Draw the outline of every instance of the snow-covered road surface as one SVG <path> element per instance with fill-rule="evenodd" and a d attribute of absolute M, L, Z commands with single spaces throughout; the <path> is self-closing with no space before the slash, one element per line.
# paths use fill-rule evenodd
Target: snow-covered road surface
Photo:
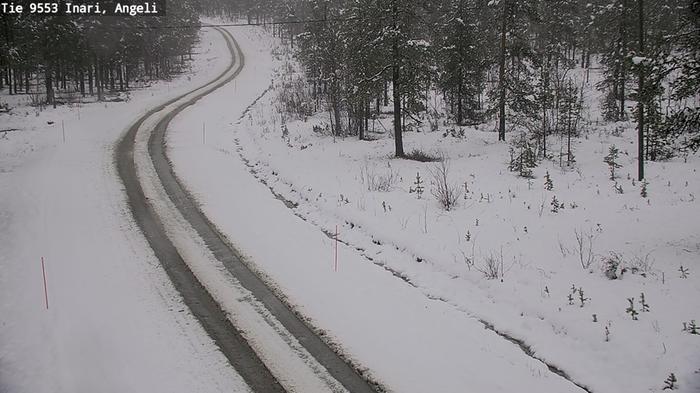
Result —
<path fill-rule="evenodd" d="M 258 392 L 297 391 L 344 391 L 343 387 L 353 392 L 374 392 L 372 388 L 310 329 L 238 258 L 237 254 L 210 225 L 208 219 L 199 211 L 195 202 L 181 187 L 171 168 L 163 149 L 165 132 L 171 120 L 182 111 L 216 89 L 231 82 L 245 66 L 245 57 L 227 31 L 216 29 L 225 35 L 234 60 L 230 68 L 213 82 L 151 111 L 136 122 L 120 145 L 118 152 L 119 173 L 125 184 L 134 216 L 176 287 L 181 293 L 190 309 L 252 389 Z M 220 276 L 209 274 L 206 267 L 222 265 L 229 274 L 217 269 L 238 292 L 231 299 L 212 292 L 216 291 Z M 264 321 L 250 329 L 251 319 Z M 255 351 L 247 344 L 246 339 L 253 341 Z M 231 314 L 234 328 L 226 315 Z M 243 330 L 245 340 L 236 330 Z M 264 365 L 255 352 L 263 356 Z M 256 312 L 248 312 L 252 304 Z"/>
<path fill-rule="evenodd" d="M 152 190 L 157 187 L 155 176 L 145 176 L 143 166 L 148 166 L 148 147 L 160 147 L 162 131 L 151 134 L 152 130 L 165 130 L 169 121 L 183 109 L 215 89 L 233 80 L 244 66 L 242 54 L 235 52 L 233 40 L 229 33 L 223 30 L 217 29 L 225 38 L 231 57 L 230 65 L 218 78 L 205 85 L 154 109 L 137 120 L 118 146 L 116 157 L 119 174 L 124 183 L 129 200 L 129 204 L 135 219 L 177 290 L 181 293 L 187 306 L 219 348 L 252 389 L 257 392 L 284 392 L 283 388 L 272 375 L 245 340 L 231 324 L 222 310 L 190 270 L 175 246 L 169 239 L 165 228 L 168 224 L 163 217 L 167 212 L 161 210 L 156 212 L 153 207 L 157 202 L 148 200 L 155 198 L 167 198 L 167 195 L 155 195 Z M 145 177 L 141 182 L 152 182 L 147 186 L 141 186 L 139 176 Z M 164 159 L 159 163 L 167 169 L 168 163 Z"/>

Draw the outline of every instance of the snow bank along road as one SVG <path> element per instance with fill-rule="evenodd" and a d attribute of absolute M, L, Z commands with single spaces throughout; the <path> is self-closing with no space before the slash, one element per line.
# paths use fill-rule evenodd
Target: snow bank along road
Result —
<path fill-rule="evenodd" d="M 231 35 L 223 29 L 217 29 L 225 38 L 232 57 L 230 65 L 218 78 L 203 86 L 155 108 L 134 123 L 118 146 L 116 157 L 119 175 L 124 183 L 130 206 L 138 224 L 176 288 L 182 295 L 186 304 L 234 367 L 255 392 L 275 392 L 324 386 L 324 390 L 339 391 L 346 389 L 352 392 L 374 392 L 373 388 L 310 329 L 238 258 L 236 253 L 213 227 L 175 177 L 164 151 L 164 135 L 170 121 L 179 113 L 203 97 L 236 78 L 245 65 L 244 55 Z M 224 311 L 200 281 L 206 281 L 195 275 L 191 269 L 192 245 L 183 240 L 173 228 L 179 225 L 194 230 L 201 240 L 197 245 L 204 246 L 228 270 L 243 292 L 249 291 L 255 299 L 248 302 L 263 304 L 266 310 L 257 310 L 267 318 L 273 317 L 275 321 L 266 323 L 282 333 L 300 358 L 309 354 L 315 358 L 302 360 L 311 368 L 316 378 L 285 375 L 280 365 L 266 364 L 256 355 L 256 350 L 266 352 L 262 355 L 271 362 L 280 361 L 269 349 L 258 348 L 254 350 L 228 318 L 229 310 Z"/>

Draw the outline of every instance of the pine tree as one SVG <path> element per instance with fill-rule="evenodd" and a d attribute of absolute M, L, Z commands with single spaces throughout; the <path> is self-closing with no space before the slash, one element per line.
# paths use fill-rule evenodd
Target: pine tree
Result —
<path fill-rule="evenodd" d="M 607 156 L 605 156 L 603 161 L 609 166 L 610 172 L 610 180 L 616 180 L 615 169 L 622 167 L 617 161 L 619 155 L 619 151 L 615 145 L 610 145 L 609 152 Z"/>
<path fill-rule="evenodd" d="M 626 105 L 629 61 L 629 33 L 632 20 L 629 3 L 635 0 L 615 0 L 611 2 L 599 0 L 591 4 L 595 26 L 595 31 L 602 55 L 602 63 L 604 67 L 605 79 L 599 84 L 599 88 L 607 91 L 605 110 L 606 119 L 615 121 L 626 119 Z"/>
<path fill-rule="evenodd" d="M 489 11 L 484 2 L 473 0 L 446 0 L 439 5 L 438 11 L 440 15 L 435 22 L 436 26 L 434 36 L 439 70 L 438 83 L 450 101 L 452 112 L 458 125 L 462 125 L 466 122 L 478 122 L 482 120 L 480 115 L 482 107 L 482 101 L 480 96 L 484 88 L 484 80 L 488 65 L 489 48 L 487 46 L 492 30 L 486 25 Z"/>
<path fill-rule="evenodd" d="M 545 178 L 544 186 L 545 190 L 551 191 L 554 187 L 552 180 L 548 171 L 546 171 Z"/>
<path fill-rule="evenodd" d="M 490 95 L 493 102 L 497 103 L 499 124 L 498 129 L 498 141 L 505 141 L 506 109 L 518 113 L 537 114 L 538 109 L 532 99 L 534 95 L 532 79 L 532 73 L 526 62 L 531 56 L 528 22 L 537 18 L 536 2 L 532 0 L 517 1 L 513 0 L 496 0 L 488 3 L 496 8 L 495 13 L 499 16 L 500 38 L 498 64 L 499 74 L 497 88 L 491 90 Z"/>
<path fill-rule="evenodd" d="M 525 133 L 521 133 L 520 137 L 512 141 L 510 150 L 511 156 L 509 166 L 509 171 L 517 172 L 520 177 L 529 178 L 533 178 L 532 168 L 537 167 L 537 159 L 535 153 L 529 140 Z"/>

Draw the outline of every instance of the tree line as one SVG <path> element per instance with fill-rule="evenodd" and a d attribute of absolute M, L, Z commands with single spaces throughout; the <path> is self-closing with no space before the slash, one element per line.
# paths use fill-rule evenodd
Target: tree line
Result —
<path fill-rule="evenodd" d="M 609 121 L 630 120 L 637 122 L 641 179 L 644 159 L 665 159 L 679 148 L 697 150 L 700 146 L 700 23 L 700 3 L 696 0 L 285 0 L 240 0 L 236 1 L 204 0 L 206 10 L 254 23 L 269 23 L 296 48 L 296 53 L 304 68 L 312 96 L 327 103 L 334 133 L 366 136 L 368 122 L 387 104 L 393 107 L 396 156 L 403 157 L 402 133 L 415 122 L 429 122 L 435 127 L 436 108 L 430 104 L 430 92 L 437 92 L 444 98 L 447 115 L 459 126 L 495 121 L 499 140 L 505 140 L 507 128 L 526 129 L 528 142 L 539 157 L 550 157 L 547 142 L 549 135 L 576 134 L 583 87 L 573 73 L 602 66 L 604 77 L 597 87 L 604 95 L 601 110 Z M 573 160 L 570 146 L 565 159 Z M 306 112 L 309 105 L 294 105 Z"/>
<path fill-rule="evenodd" d="M 35 94 L 44 103 L 56 105 L 60 98 L 59 92 L 78 92 L 83 96 L 95 94 L 98 100 L 103 100 L 106 92 L 127 91 L 134 80 L 166 78 L 171 75 L 185 55 L 189 54 L 196 40 L 199 23 L 199 12 L 194 1 L 188 0 L 170 0 L 165 16 L 134 17 L 81 15 L 59 15 L 51 16 L 26 13 L 0 15 L 0 91 L 5 90 L 6 94 Z"/>

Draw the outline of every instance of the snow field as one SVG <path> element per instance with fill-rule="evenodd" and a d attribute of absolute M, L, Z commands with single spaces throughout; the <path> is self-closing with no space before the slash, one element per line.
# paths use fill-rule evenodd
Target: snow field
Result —
<path fill-rule="evenodd" d="M 0 137 L 0 329 L 0 392 L 193 392 L 246 392 L 247 388 L 186 309 L 130 216 L 113 162 L 113 147 L 131 121 L 151 107 L 209 80 L 223 70 L 228 60 L 225 43 L 219 33 L 204 29 L 193 66 L 194 74 L 182 76 L 168 83 L 159 83 L 148 90 L 132 91 L 130 101 L 50 109 L 34 114 L 34 109 L 21 106 L 2 116 L 3 127 L 20 129 Z M 45 310 L 40 257 L 45 257 L 48 280 L 49 310 Z M 66 131 L 66 143 L 62 137 L 61 120 Z"/>
<path fill-rule="evenodd" d="M 448 126 L 432 133 L 406 133 L 405 152 L 417 149 L 448 158 L 450 182 L 462 193 L 457 209 L 445 213 L 431 194 L 435 164 L 392 159 L 394 142 L 381 135 L 369 134 L 380 141 L 337 140 L 313 132 L 313 127 L 328 124 L 328 114 L 321 114 L 303 121 L 286 121 L 286 135 L 282 135 L 282 118 L 275 112 L 276 96 L 274 91 L 259 102 L 234 129 L 236 144 L 258 178 L 296 207 L 293 212 L 328 233 L 340 225 L 341 239 L 359 250 L 368 259 L 414 285 L 429 298 L 440 299 L 460 311 L 494 325 L 497 330 L 524 341 L 538 357 L 566 371 L 575 381 L 596 391 L 634 392 L 660 390 L 671 371 L 679 377 L 681 389 L 692 391 L 700 387 L 700 343 L 697 336 L 682 331 L 682 323 L 697 319 L 696 310 L 700 309 L 698 275 L 680 278 L 680 265 L 697 272 L 700 249 L 698 214 L 697 156 L 647 164 L 648 198 L 640 197 L 641 183 L 634 181 L 636 166 L 633 124 L 599 124 L 597 92 L 588 91 L 583 136 L 573 141 L 577 163 L 573 169 L 560 169 L 557 159 L 540 164 L 530 182 L 508 172 L 509 146 L 495 142 L 495 135 L 488 127 L 466 128 L 464 139 L 446 135 Z M 621 150 L 617 182 L 625 192 L 618 195 L 603 158 L 613 143 Z M 606 280 L 602 271 L 612 252 L 620 256 L 627 271 L 620 280 Z M 641 292 L 651 308 L 634 322 L 625 311 L 630 297 L 639 312 Z M 584 262 L 590 247 L 591 263 L 584 269 L 578 251 L 577 232 L 584 241 Z M 416 173 L 420 173 L 425 191 L 420 199 L 408 190 L 415 187 Z M 484 278 L 488 259 L 495 260 L 498 280 Z M 390 183 L 386 193 L 368 189 L 373 181 Z M 554 182 L 554 190 L 544 190 L 544 178 L 547 171 Z M 559 153 L 560 138 L 550 137 L 550 148 Z M 277 71 L 277 86 L 288 80 L 289 74 Z M 379 130 L 391 128 L 391 120 L 384 118 L 384 126 L 374 125 Z M 578 289 L 583 289 L 586 300 L 581 308 Z M 558 212 L 551 211 L 554 196 L 559 202 Z M 594 87 L 597 75 L 593 75 L 587 89 Z M 605 327 L 610 331 L 610 341 L 605 341 Z M 614 128 L 625 130 L 619 136 Z M 566 299 L 572 293 L 573 305 Z"/>

